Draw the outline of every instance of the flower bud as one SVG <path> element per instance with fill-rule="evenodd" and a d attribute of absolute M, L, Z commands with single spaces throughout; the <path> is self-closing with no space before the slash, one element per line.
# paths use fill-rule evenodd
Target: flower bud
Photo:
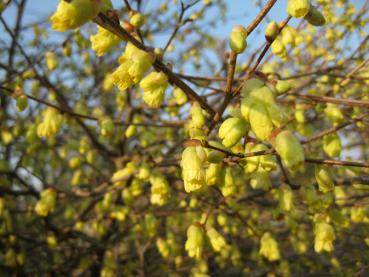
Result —
<path fill-rule="evenodd" d="M 202 151 L 201 150 L 197 151 L 196 147 L 188 147 L 183 151 L 181 160 L 182 174 L 182 179 L 183 177 L 185 191 L 188 192 L 195 191 L 201 188 L 205 185 L 206 179 L 205 170 L 203 164 L 203 160 L 201 154 L 197 153 Z"/>
<path fill-rule="evenodd" d="M 234 53 L 238 54 L 242 53 L 245 49 L 247 45 L 247 32 L 245 28 L 243 26 L 239 25 L 233 28 L 230 34 L 229 42 L 231 49 Z"/>
<path fill-rule="evenodd" d="M 130 138 L 134 136 L 136 134 L 137 128 L 135 125 L 129 125 L 126 130 L 125 133 L 126 138 Z"/>
<path fill-rule="evenodd" d="M 28 104 L 28 100 L 27 96 L 23 94 L 16 98 L 16 106 L 18 111 L 21 112 L 25 110 L 27 108 Z"/>
<path fill-rule="evenodd" d="M 203 110 L 199 104 L 198 102 L 193 102 L 189 112 L 191 117 L 191 123 L 190 123 L 192 128 L 197 128 L 199 129 L 203 127 L 205 123 L 206 118 Z"/>
<path fill-rule="evenodd" d="M 168 182 L 164 176 L 160 174 L 154 174 L 154 175 L 150 177 L 151 189 L 151 195 L 150 200 L 151 204 L 155 205 L 162 206 L 167 203 L 168 200 L 170 196 L 170 188 Z"/>
<path fill-rule="evenodd" d="M 278 188 L 279 196 L 279 205 L 280 209 L 287 212 L 292 210 L 293 206 L 293 199 L 294 197 L 292 189 L 288 185 L 284 184 L 283 184 Z"/>
<path fill-rule="evenodd" d="M 166 75 L 162 72 L 152 72 L 147 76 L 140 82 L 140 86 L 143 90 L 143 99 L 145 103 L 149 106 L 153 108 L 159 108 L 163 100 L 165 95 L 165 91 L 168 85 L 168 79 Z"/>
<path fill-rule="evenodd" d="M 213 185 L 217 184 L 218 181 L 219 183 L 222 173 L 222 166 L 219 164 L 217 164 L 211 163 L 207 169 L 206 170 L 206 184 L 209 185 Z"/>
<path fill-rule="evenodd" d="M 165 258 L 168 258 L 170 254 L 170 248 L 168 242 L 161 238 L 158 238 L 156 241 L 156 245 L 160 254 Z"/>
<path fill-rule="evenodd" d="M 330 157 L 337 157 L 340 155 L 341 151 L 342 148 L 340 139 L 338 135 L 336 134 L 330 134 L 323 137 L 323 149 L 326 154 Z"/>
<path fill-rule="evenodd" d="M 229 118 L 223 122 L 219 129 L 219 133 L 218 134 L 219 136 L 222 140 L 222 144 L 226 147 L 231 147 L 238 143 L 241 139 L 243 136 L 247 134 L 249 128 L 247 123 L 244 119 L 236 118 Z"/>
<path fill-rule="evenodd" d="M 273 53 L 274 54 L 281 58 L 282 58 L 286 57 L 287 53 L 286 49 L 284 45 L 281 41 L 282 40 L 276 39 L 276 41 L 275 39 L 271 45 L 271 49 Z"/>
<path fill-rule="evenodd" d="M 228 246 L 223 236 L 219 233 L 212 227 L 209 228 L 207 228 L 206 232 L 207 236 L 209 239 L 210 243 L 215 251 L 217 252 L 221 252 L 221 250 Z"/>
<path fill-rule="evenodd" d="M 288 0 L 287 11 L 289 15 L 296 18 L 300 18 L 303 17 L 308 14 L 311 5 L 310 4 L 310 0 Z"/>
<path fill-rule="evenodd" d="M 263 256 L 272 262 L 272 261 L 276 261 L 280 259 L 280 254 L 278 244 L 277 242 L 272 236 L 269 232 L 267 232 L 263 234 L 263 235 L 260 242 L 260 247 L 259 254 Z"/>
<path fill-rule="evenodd" d="M 115 186 L 121 186 L 125 185 L 127 179 L 134 173 L 136 169 L 136 165 L 132 162 L 130 162 L 126 164 L 126 166 L 122 169 L 120 169 L 115 172 L 111 178 L 111 182 L 113 182 Z"/>
<path fill-rule="evenodd" d="M 273 21 L 268 24 L 266 29 L 265 32 L 266 41 L 271 42 L 275 40 L 279 33 L 279 28 L 278 24 L 274 21 Z"/>
<path fill-rule="evenodd" d="M 322 252 L 323 251 L 332 252 L 334 248 L 333 245 L 333 241 L 334 241 L 336 237 L 335 236 L 334 230 L 331 225 L 322 221 L 318 221 L 315 225 L 314 230 L 315 237 L 314 246 L 314 250 L 318 253 Z"/>
<path fill-rule="evenodd" d="M 47 52 L 46 52 L 45 56 L 47 68 L 51 71 L 55 69 L 58 65 L 58 61 L 57 57 L 54 52 L 49 51 Z"/>
<path fill-rule="evenodd" d="M 299 170 L 303 167 L 304 163 L 304 151 L 298 139 L 290 131 L 286 130 L 279 133 L 275 140 L 275 148 L 278 153 L 288 169 L 293 172 Z"/>
<path fill-rule="evenodd" d="M 329 102 L 324 110 L 324 111 L 330 122 L 335 126 L 336 126 L 343 122 L 344 121 L 344 117 L 342 113 L 342 112 L 337 105 L 330 103 Z"/>
<path fill-rule="evenodd" d="M 100 134 L 104 137 L 109 138 L 113 136 L 114 134 L 115 128 L 114 123 L 111 118 L 106 118 L 102 120 L 100 124 Z"/>
<path fill-rule="evenodd" d="M 187 96 L 180 88 L 176 87 L 173 91 L 173 96 L 176 104 L 180 106 L 185 105 L 183 104 L 187 103 Z"/>
<path fill-rule="evenodd" d="M 310 9 L 309 13 L 303 18 L 308 21 L 311 25 L 318 26 L 323 26 L 326 22 L 325 18 L 321 12 L 313 6 L 311 6 Z"/>
<path fill-rule="evenodd" d="M 333 180 L 332 175 L 329 168 L 325 166 L 317 166 L 319 165 L 315 166 L 315 177 L 317 181 L 319 186 L 319 190 L 323 192 L 324 193 L 331 191 L 334 189 L 334 184 Z"/>
<path fill-rule="evenodd" d="M 50 188 L 43 190 L 40 195 L 40 198 L 35 207 L 35 211 L 38 215 L 42 217 L 46 217 L 49 213 L 54 211 L 56 202 L 56 198 L 57 194 L 55 190 L 51 188 Z"/>
<path fill-rule="evenodd" d="M 205 242 L 205 238 L 204 233 L 200 226 L 194 225 L 192 225 L 188 228 L 187 233 L 187 240 L 185 244 L 185 248 L 188 253 L 189 256 L 193 258 L 200 259 L 202 255 L 203 249 Z"/>
<path fill-rule="evenodd" d="M 139 28 L 145 23 L 145 17 L 140 13 L 134 13 L 130 18 L 130 25 L 131 23 L 134 27 Z"/>

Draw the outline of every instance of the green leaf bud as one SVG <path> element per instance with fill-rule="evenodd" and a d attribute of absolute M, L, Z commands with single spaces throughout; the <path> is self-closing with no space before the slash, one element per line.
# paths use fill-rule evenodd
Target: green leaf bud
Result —
<path fill-rule="evenodd" d="M 311 25 L 317 26 L 321 26 L 325 25 L 326 21 L 324 15 L 317 9 L 313 6 L 311 6 L 309 13 L 303 18 L 308 21 Z"/>

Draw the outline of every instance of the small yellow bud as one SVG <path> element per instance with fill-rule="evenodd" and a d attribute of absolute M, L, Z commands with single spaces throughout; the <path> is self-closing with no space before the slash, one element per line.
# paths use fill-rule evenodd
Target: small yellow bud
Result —
<path fill-rule="evenodd" d="M 134 13 L 130 18 L 130 25 L 131 23 L 134 27 L 139 28 L 145 23 L 145 17 L 140 13 Z"/>
<path fill-rule="evenodd" d="M 191 117 L 191 123 L 190 123 L 192 128 L 197 128 L 199 129 L 203 127 L 205 123 L 206 117 L 205 118 L 205 113 L 201 107 L 198 102 L 193 102 L 189 112 Z"/>
<path fill-rule="evenodd" d="M 230 34 L 229 42 L 231 49 L 234 53 L 238 54 L 242 53 L 245 49 L 247 45 L 247 32 L 245 28 L 243 26 L 239 25 L 233 28 Z"/>
<path fill-rule="evenodd" d="M 271 49 L 273 53 L 274 54 L 281 58 L 282 58 L 286 57 L 287 53 L 285 46 L 281 41 L 280 39 L 275 39 L 271 45 Z"/>
<path fill-rule="evenodd" d="M 45 56 L 47 68 L 51 71 L 55 69 L 58 65 L 58 61 L 57 57 L 54 52 L 49 51 L 47 52 L 46 52 Z"/>
<path fill-rule="evenodd" d="M 265 32 L 265 36 L 267 41 L 271 42 L 275 40 L 279 33 L 279 28 L 278 24 L 274 21 L 273 21 L 268 24 L 266 29 Z"/>
<path fill-rule="evenodd" d="M 294 195 L 292 190 L 289 185 L 283 184 L 278 188 L 279 196 L 279 203 L 280 209 L 287 212 L 292 210 L 293 206 L 293 201 Z"/>
<path fill-rule="evenodd" d="M 24 111 L 27 108 L 28 104 L 28 100 L 27 96 L 23 94 L 16 98 L 16 102 L 17 110 L 20 112 Z"/>
<path fill-rule="evenodd" d="M 278 243 L 272 236 L 269 232 L 265 233 L 264 233 L 261 239 L 260 243 L 260 247 L 259 254 L 263 256 L 269 260 L 270 261 L 276 261 L 280 259 L 280 254 L 279 250 Z"/>
<path fill-rule="evenodd" d="M 39 216 L 44 217 L 48 215 L 49 213 L 54 211 L 55 207 L 57 194 L 55 190 L 51 188 L 50 188 L 43 190 L 40 195 L 40 198 L 35 207 L 35 211 Z"/>
<path fill-rule="evenodd" d="M 165 204 L 166 204 L 169 199 L 170 195 L 170 188 L 168 183 L 164 176 L 160 174 L 154 174 L 154 175 L 150 177 L 151 189 L 151 195 L 150 200 L 151 204 L 161 206 Z"/>
<path fill-rule="evenodd" d="M 180 106 L 185 105 L 183 104 L 187 103 L 187 96 L 180 88 L 176 87 L 173 91 L 173 96 L 175 100 L 175 103 Z"/>
<path fill-rule="evenodd" d="M 310 9 L 310 0 L 288 0 L 287 11 L 289 15 L 296 18 L 300 18 L 305 16 L 306 15 L 307 15 Z"/>
<path fill-rule="evenodd" d="M 108 138 L 113 136 L 114 135 L 115 127 L 114 122 L 109 118 L 104 118 L 100 123 L 100 134 L 104 137 Z"/>

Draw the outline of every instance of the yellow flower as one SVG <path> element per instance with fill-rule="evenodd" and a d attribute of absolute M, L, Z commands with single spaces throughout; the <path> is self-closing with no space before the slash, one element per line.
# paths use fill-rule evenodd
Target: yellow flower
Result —
<path fill-rule="evenodd" d="M 336 157 L 340 155 L 342 147 L 340 139 L 338 135 L 336 134 L 330 134 L 323 137 L 323 149 L 326 154 L 330 157 Z"/>
<path fill-rule="evenodd" d="M 56 202 L 56 197 L 57 195 L 55 190 L 51 188 L 50 188 L 43 190 L 40 195 L 40 198 L 35 207 L 35 211 L 39 216 L 44 217 L 48 215 L 49 213 L 54 211 Z"/>
<path fill-rule="evenodd" d="M 333 245 L 333 241 L 336 239 L 333 227 L 327 223 L 320 221 L 318 221 L 315 225 L 314 231 L 315 237 L 314 248 L 317 253 L 319 253 L 323 251 L 332 252 L 334 248 Z"/>
<path fill-rule="evenodd" d="M 54 136 L 59 130 L 61 126 L 62 121 L 62 117 L 57 110 L 51 107 L 48 107 L 43 113 L 43 121 L 38 125 L 37 130 L 37 135 L 40 137 L 47 137 L 49 138 Z"/>
<path fill-rule="evenodd" d="M 92 45 L 92 49 L 96 52 L 97 56 L 101 56 L 105 53 L 107 52 L 115 46 L 119 44 L 120 40 L 120 38 L 114 34 L 107 30 L 99 26 L 97 27 L 97 32 L 96 34 L 91 36 L 90 39 Z"/>
<path fill-rule="evenodd" d="M 96 16 L 99 12 L 112 7 L 110 0 L 73 0 L 69 2 L 61 0 L 58 6 L 56 11 L 50 18 L 51 23 L 53 29 L 57 31 L 62 32 L 66 31 L 70 29 L 74 29 L 84 24 Z"/>
<path fill-rule="evenodd" d="M 168 85 L 168 79 L 166 75 L 162 72 L 152 72 L 147 76 L 140 82 L 140 86 L 143 90 L 143 99 L 145 103 L 149 106 L 153 108 L 159 108 L 163 100 L 165 95 L 165 91 Z"/>
<path fill-rule="evenodd" d="M 299 141 L 290 131 L 286 130 L 279 133 L 275 140 L 275 148 L 278 153 L 288 169 L 293 172 L 299 170 L 303 167 L 304 163 L 304 151 Z"/>
<path fill-rule="evenodd" d="M 242 137 L 246 135 L 248 131 L 248 126 L 247 122 L 243 119 L 239 118 L 236 118 L 232 117 L 234 118 L 229 118 L 223 122 L 219 129 L 219 133 L 218 134 L 221 139 L 222 139 L 222 144 L 226 147 L 231 147 L 235 145 L 240 141 Z"/>
<path fill-rule="evenodd" d="M 166 179 L 160 174 L 154 174 L 154 175 L 150 177 L 151 189 L 151 196 L 150 200 L 151 204 L 161 206 L 167 203 L 168 200 L 170 195 L 170 188 Z"/>
<path fill-rule="evenodd" d="M 112 78 L 113 82 L 120 90 L 124 90 L 133 85 L 138 83 L 142 79 L 144 75 L 150 68 L 152 64 L 153 60 L 149 54 L 137 48 L 131 43 L 127 43 L 125 51 L 119 59 L 119 61 L 121 64 L 112 74 Z"/>
<path fill-rule="evenodd" d="M 288 0 L 288 4 L 287 9 L 288 14 L 293 17 L 298 18 L 305 17 L 303 16 L 307 15 L 310 9 L 310 0 Z"/>
<path fill-rule="evenodd" d="M 54 52 L 49 51 L 47 52 L 46 52 L 45 56 L 47 68 L 51 71 L 55 69 L 58 65 L 58 60 Z"/>
<path fill-rule="evenodd" d="M 193 102 L 192 104 L 189 112 L 191 117 L 191 121 L 190 123 L 192 128 L 199 128 L 199 129 L 203 127 L 206 119 L 205 114 L 198 102 Z"/>
<path fill-rule="evenodd" d="M 270 261 L 276 261 L 280 259 L 280 254 L 278 244 L 277 242 L 272 236 L 269 232 L 265 232 L 267 233 L 264 233 L 261 239 L 261 244 L 259 252 L 259 254 L 263 256 L 269 260 Z"/>
<path fill-rule="evenodd" d="M 334 182 L 333 182 L 331 173 L 328 167 L 322 166 L 315 166 L 315 177 L 317 181 L 319 186 L 319 190 L 323 192 L 324 193 L 328 192 L 334 189 Z"/>
<path fill-rule="evenodd" d="M 200 147 L 188 147 L 183 151 L 182 156 L 181 164 L 182 170 L 182 175 L 184 183 L 184 187 L 186 192 L 196 191 L 204 186 L 206 182 L 206 176 L 205 169 L 203 165 L 204 158 L 202 157 L 204 150 Z"/>
<path fill-rule="evenodd" d="M 207 227 L 206 233 L 213 248 L 216 252 L 222 252 L 220 251 L 227 247 L 227 245 L 226 241 L 223 236 L 219 233 L 212 227 L 208 228 Z"/>
<path fill-rule="evenodd" d="M 294 195 L 292 190 L 289 185 L 283 184 L 279 187 L 278 191 L 279 193 L 279 205 L 282 211 L 291 211 L 293 207 L 293 201 Z"/>
<path fill-rule="evenodd" d="M 187 233 L 187 240 L 185 244 L 185 248 L 188 253 L 189 256 L 194 258 L 199 259 L 201 258 L 205 241 L 205 237 L 203 232 L 200 226 L 192 225 L 188 228 Z"/>

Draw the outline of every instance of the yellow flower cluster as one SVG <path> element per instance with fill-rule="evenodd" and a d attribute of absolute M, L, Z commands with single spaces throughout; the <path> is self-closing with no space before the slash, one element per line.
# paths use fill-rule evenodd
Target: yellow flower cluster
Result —
<path fill-rule="evenodd" d="M 112 74 L 112 78 L 113 82 L 120 90 L 124 90 L 133 85 L 141 81 L 144 75 L 150 68 L 154 59 L 147 53 L 135 47 L 132 43 L 128 42 L 125 51 L 119 59 L 120 65 Z"/>
<path fill-rule="evenodd" d="M 52 28 L 57 31 L 62 32 L 66 31 L 70 29 L 75 29 L 86 23 L 93 18 L 100 12 L 112 8 L 111 0 L 77 0 L 67 1 L 61 0 L 58 6 L 56 12 L 49 18 L 52 24 Z"/>
<path fill-rule="evenodd" d="M 46 217 L 49 213 L 54 211 L 56 202 L 56 198 L 57 194 L 55 190 L 51 188 L 50 188 L 43 190 L 40 195 L 40 198 L 35 207 L 35 211 L 38 215 L 42 217 Z"/>
<path fill-rule="evenodd" d="M 267 86 L 260 80 L 251 79 L 246 81 L 243 87 L 242 93 L 241 112 L 244 119 L 250 123 L 251 128 L 258 140 L 267 140 L 275 128 L 281 126 L 285 121 L 285 114 L 276 102 L 276 97 L 271 88 Z"/>
<path fill-rule="evenodd" d="M 55 109 L 51 107 L 48 107 L 43 113 L 43 117 L 42 115 L 43 121 L 38 125 L 37 130 L 37 135 L 40 137 L 45 137 L 50 138 L 54 136 L 59 130 L 61 126 L 62 122 L 62 115 Z"/>

